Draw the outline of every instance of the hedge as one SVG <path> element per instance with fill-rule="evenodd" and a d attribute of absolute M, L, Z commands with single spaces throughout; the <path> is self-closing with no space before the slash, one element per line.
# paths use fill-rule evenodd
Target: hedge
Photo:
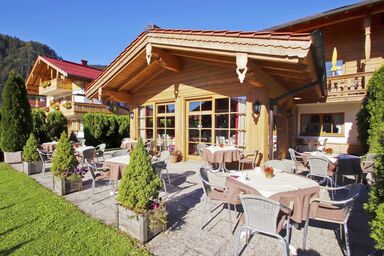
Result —
<path fill-rule="evenodd" d="M 129 122 L 130 120 L 128 115 L 100 114 L 102 113 L 88 113 L 83 116 L 84 134 L 85 139 L 87 145 L 97 146 L 97 145 L 102 143 L 106 143 L 107 147 L 109 148 L 120 147 L 122 139 L 129 136 Z"/>
<path fill-rule="evenodd" d="M 45 111 L 41 109 L 32 109 L 32 115 L 33 131 L 39 143 L 41 144 L 45 142 L 56 140 L 57 141 L 63 131 L 67 131 L 67 120 L 64 116 L 60 111 L 55 111 L 51 112 L 46 115 Z"/>
<path fill-rule="evenodd" d="M 380 250 L 384 250 L 384 168 L 384 106 L 384 66 L 377 71 L 373 75 L 368 84 L 368 88 L 367 93 L 364 99 L 362 108 L 357 115 L 357 122 L 359 135 L 359 139 L 362 145 L 366 147 L 370 152 L 374 152 L 378 154 L 375 161 L 375 169 L 373 174 L 375 181 L 369 193 L 368 203 L 366 203 L 364 207 L 368 212 L 370 216 L 370 220 L 369 224 L 370 228 L 370 235 L 375 241 L 375 247 Z"/>

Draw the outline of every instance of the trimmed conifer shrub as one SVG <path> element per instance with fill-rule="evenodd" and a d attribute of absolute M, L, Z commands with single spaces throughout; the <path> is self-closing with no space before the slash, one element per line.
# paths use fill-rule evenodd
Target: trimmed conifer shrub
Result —
<path fill-rule="evenodd" d="M 151 158 L 149 154 L 145 149 L 142 139 L 140 138 L 136 146 L 130 156 L 130 162 L 125 171 L 120 184 L 117 200 L 123 207 L 130 209 L 138 213 L 144 213 L 151 209 L 153 200 L 157 200 L 158 192 L 162 185 L 160 178 L 154 169 L 151 163 Z"/>
<path fill-rule="evenodd" d="M 47 128 L 47 135 L 49 140 L 51 141 L 58 140 L 58 139 L 62 133 L 62 132 L 67 131 L 67 120 L 63 114 L 59 111 L 53 111 L 48 114 L 46 118 Z"/>
<path fill-rule="evenodd" d="M 27 162 L 32 162 L 39 161 L 40 159 L 38 152 L 37 153 L 38 142 L 34 134 L 32 133 L 31 133 L 27 141 L 25 146 L 23 148 L 23 160 Z"/>
<path fill-rule="evenodd" d="M 4 152 L 13 152 L 22 150 L 32 130 L 32 124 L 31 109 L 28 101 L 26 88 L 22 77 L 14 72 L 10 72 L 2 94 L 2 99 L 1 114 L 2 116 L 0 124 L 1 129 L 0 146 Z"/>
<path fill-rule="evenodd" d="M 61 135 L 60 139 L 56 147 L 56 151 L 53 159 L 51 171 L 52 171 L 53 175 L 62 178 L 72 179 L 76 179 L 80 178 L 82 174 L 81 170 L 77 171 L 76 166 L 77 168 L 78 162 L 74 154 L 74 148 L 70 143 L 67 136 L 65 130 Z"/>
<path fill-rule="evenodd" d="M 33 131 L 34 135 L 35 133 L 36 138 L 40 144 L 41 144 L 48 141 L 47 130 L 46 115 L 44 110 L 40 109 L 32 109 L 32 115 Z"/>
<path fill-rule="evenodd" d="M 371 237 L 376 241 L 375 246 L 376 249 L 380 250 L 384 250 L 384 203 L 381 203 L 377 208 L 376 212 L 376 216 L 370 223 Z"/>
<path fill-rule="evenodd" d="M 380 148 L 380 141 L 384 133 L 384 107 L 384 66 L 374 73 L 372 77 L 369 81 L 368 86 L 367 93 L 363 101 L 362 109 L 358 112 L 357 117 L 358 138 L 360 141 L 363 147 L 367 148 L 369 144 L 369 152 L 378 152 Z"/>

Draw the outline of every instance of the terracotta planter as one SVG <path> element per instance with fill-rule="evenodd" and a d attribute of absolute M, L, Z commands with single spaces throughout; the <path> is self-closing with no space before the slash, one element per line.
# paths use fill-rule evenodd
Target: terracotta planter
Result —
<path fill-rule="evenodd" d="M 54 176 L 53 177 L 53 191 L 60 195 L 65 195 L 74 192 L 81 191 L 82 187 L 82 180 L 81 178 L 77 180 L 70 180 L 64 179 Z"/>
<path fill-rule="evenodd" d="M 23 162 L 23 171 L 28 175 L 39 173 L 42 171 L 42 162 L 38 161 L 34 162 Z"/>
<path fill-rule="evenodd" d="M 22 161 L 22 151 L 18 151 L 16 152 L 4 152 L 4 159 L 5 163 L 21 163 Z"/>
<path fill-rule="evenodd" d="M 131 236 L 138 240 L 143 244 L 147 242 L 155 236 L 166 229 L 165 225 L 159 227 L 153 230 L 148 226 L 150 221 L 148 216 L 144 215 L 138 215 L 134 212 L 121 206 L 122 205 L 116 204 L 116 219 L 117 227 L 121 230 L 127 233 Z"/>

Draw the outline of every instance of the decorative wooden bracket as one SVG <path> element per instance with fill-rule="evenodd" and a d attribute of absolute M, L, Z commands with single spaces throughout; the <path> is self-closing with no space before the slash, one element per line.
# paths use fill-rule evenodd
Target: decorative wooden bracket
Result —
<path fill-rule="evenodd" d="M 236 66 L 237 64 L 236 72 L 238 76 L 240 83 L 243 83 L 245 78 L 245 74 L 247 73 L 247 69 L 248 55 L 247 53 L 236 53 Z"/>
<path fill-rule="evenodd" d="M 151 43 L 148 43 L 146 46 L 146 56 L 147 64 L 149 65 L 151 61 L 152 53 L 152 47 Z"/>
<path fill-rule="evenodd" d="M 102 88 L 101 86 L 98 90 L 98 95 L 97 93 L 98 99 L 101 103 L 102 95 Z"/>

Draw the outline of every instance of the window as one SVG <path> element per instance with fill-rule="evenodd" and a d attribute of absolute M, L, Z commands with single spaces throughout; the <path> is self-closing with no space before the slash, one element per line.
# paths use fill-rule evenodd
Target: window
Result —
<path fill-rule="evenodd" d="M 328 77 L 343 75 L 343 60 L 337 60 L 336 65 L 336 70 L 332 70 L 332 63 L 333 62 L 329 61 L 325 63 L 326 67 L 327 78 Z"/>
<path fill-rule="evenodd" d="M 162 149 L 166 150 L 170 150 L 174 149 L 175 143 L 175 103 L 168 103 L 164 104 L 156 104 L 157 111 L 156 118 L 156 137 L 157 145 Z"/>
<path fill-rule="evenodd" d="M 218 144 L 222 143 L 224 144 L 237 145 L 240 147 L 245 147 L 245 140 L 246 118 L 246 96 L 240 96 L 242 97 L 220 98 L 215 100 L 215 112 L 214 110 L 215 125 L 214 129 L 215 135 L 215 143 Z"/>
<path fill-rule="evenodd" d="M 301 114 L 301 120 L 300 135 L 305 136 L 320 136 L 318 135 L 327 136 L 344 136 L 344 113 L 332 113 L 326 114 L 323 113 L 319 114 Z"/>
<path fill-rule="evenodd" d="M 139 133 L 141 138 L 145 140 L 146 139 L 153 139 L 153 127 L 154 123 L 153 121 L 154 109 L 153 105 L 147 105 L 145 106 L 141 106 L 139 110 Z"/>

